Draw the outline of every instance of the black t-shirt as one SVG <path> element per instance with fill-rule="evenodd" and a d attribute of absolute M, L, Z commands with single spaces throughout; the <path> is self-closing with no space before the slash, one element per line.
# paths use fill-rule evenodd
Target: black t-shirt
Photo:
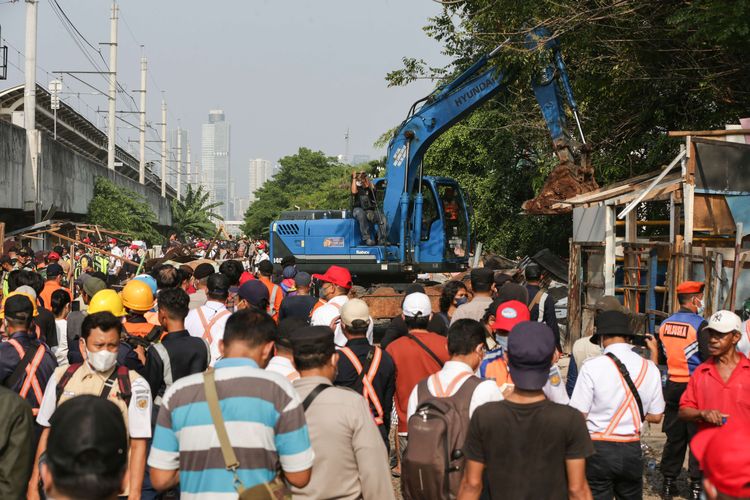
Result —
<path fill-rule="evenodd" d="M 305 320 L 310 318 L 310 313 L 314 305 L 318 299 L 310 295 L 295 295 L 286 297 L 281 302 L 279 314 L 279 320 L 292 317 L 300 318 Z"/>
<path fill-rule="evenodd" d="M 361 208 L 365 210 L 373 210 L 375 207 L 375 202 L 373 194 L 370 188 L 358 187 L 356 194 L 352 194 L 351 198 L 352 208 Z"/>
<path fill-rule="evenodd" d="M 506 401 L 488 403 L 477 408 L 472 417 L 464 449 L 466 458 L 485 464 L 490 498 L 511 498 L 517 500 L 568 499 L 566 466 L 564 460 L 589 457 L 594 451 L 582 413 L 575 409 L 546 400 L 530 404 L 519 404 Z"/>

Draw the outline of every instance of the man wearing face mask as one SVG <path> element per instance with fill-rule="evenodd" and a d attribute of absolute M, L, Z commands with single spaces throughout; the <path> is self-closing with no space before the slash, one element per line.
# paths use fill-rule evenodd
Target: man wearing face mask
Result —
<path fill-rule="evenodd" d="M 659 334 L 667 361 L 668 379 L 664 388 L 664 397 L 666 404 L 664 415 L 663 431 L 667 437 L 662 456 L 661 471 L 664 477 L 664 498 L 670 498 L 677 493 L 676 479 L 680 473 L 688 443 L 696 431 L 694 423 L 678 420 L 679 401 L 687 386 L 690 376 L 700 363 L 709 358 L 709 337 L 705 329 L 707 322 L 702 316 L 704 309 L 703 282 L 687 281 L 678 285 L 676 289 L 681 309 L 661 323 Z M 688 469 L 692 490 L 700 492 L 701 474 L 697 461 L 691 452 Z"/>
<path fill-rule="evenodd" d="M 44 428 L 37 450 L 37 464 L 40 455 L 46 450 L 50 424 L 50 419 L 59 405 L 67 400 L 80 395 L 91 395 L 98 396 L 114 403 L 122 412 L 130 438 L 129 480 L 122 495 L 136 498 L 140 498 L 146 459 L 147 442 L 151 435 L 152 397 L 148 382 L 134 371 L 117 364 L 117 355 L 122 327 L 121 319 L 106 311 L 87 315 L 83 322 L 79 349 L 84 355 L 84 362 L 58 368 L 53 374 L 47 385 L 36 422 Z M 29 498 L 33 498 L 38 480 L 38 467 L 35 466 L 29 490 Z"/>
<path fill-rule="evenodd" d="M 314 306 L 310 322 L 311 326 L 328 326 L 335 332 L 335 342 L 337 346 L 342 347 L 346 344 L 347 340 L 341 329 L 341 308 L 349 299 L 348 294 L 353 285 L 351 274 L 348 269 L 337 266 L 330 266 L 324 274 L 315 274 L 311 277 L 322 283 L 320 287 L 320 295 L 325 301 Z M 373 323 L 371 319 L 366 335 L 368 342 L 372 345 L 373 337 Z"/>

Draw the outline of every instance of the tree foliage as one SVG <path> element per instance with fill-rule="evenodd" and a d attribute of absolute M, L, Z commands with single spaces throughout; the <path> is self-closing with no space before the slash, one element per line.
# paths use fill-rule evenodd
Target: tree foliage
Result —
<path fill-rule="evenodd" d="M 316 152 L 301 147 L 296 154 L 284 157 L 279 161 L 281 168 L 274 178 L 266 183 L 255 193 L 256 201 L 251 204 L 246 212 L 242 229 L 245 234 L 256 237 L 267 236 L 270 222 L 278 217 L 281 211 L 300 209 L 349 209 L 350 168 L 340 163 L 334 158 L 328 157 L 322 152 Z"/>
<path fill-rule="evenodd" d="M 390 85 L 405 85 L 417 78 L 433 77 L 444 82 L 501 43 L 506 42 L 497 59 L 498 69 L 514 74 L 506 90 L 449 130 L 432 145 L 425 158 L 426 171 L 457 177 L 473 199 L 477 235 L 490 249 L 509 255 L 531 253 L 545 245 L 566 254 L 571 216 L 549 217 L 519 216 L 521 202 L 533 196 L 554 164 L 549 137 L 529 83 L 534 71 L 548 62 L 524 47 L 525 34 L 535 26 L 546 26 L 560 41 L 588 140 L 593 146 L 593 161 L 598 182 L 603 185 L 658 168 L 671 160 L 682 142 L 666 138 L 666 130 L 721 128 L 728 122 L 736 123 L 750 108 L 750 0 L 680 0 L 674 1 L 652 0 L 540 0 L 532 3 L 512 0 L 445 1 L 443 13 L 431 19 L 424 32 L 441 43 L 452 62 L 447 68 L 431 68 L 424 62 L 407 56 L 402 69 L 387 74 Z"/>
<path fill-rule="evenodd" d="M 158 222 L 156 216 L 145 199 L 133 191 L 118 186 L 104 177 L 96 177 L 94 184 L 94 195 L 88 207 L 88 223 L 100 225 L 107 229 L 128 233 L 137 239 L 144 240 L 151 244 L 157 243 L 162 237 L 155 228 Z"/>
<path fill-rule="evenodd" d="M 221 206 L 222 202 L 209 203 L 210 192 L 204 191 L 204 186 L 199 186 L 196 191 L 189 183 L 183 200 L 174 199 L 171 204 L 173 229 L 177 231 L 178 235 L 182 237 L 188 236 L 206 238 L 211 237 L 216 231 L 216 227 L 211 219 L 220 220 L 224 219 L 212 210 Z"/>

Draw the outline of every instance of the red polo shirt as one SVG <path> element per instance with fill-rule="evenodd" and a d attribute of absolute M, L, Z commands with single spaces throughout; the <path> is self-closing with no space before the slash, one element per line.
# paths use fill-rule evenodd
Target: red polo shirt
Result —
<path fill-rule="evenodd" d="M 686 407 L 701 410 L 718 410 L 724 414 L 728 415 L 728 419 L 743 419 L 750 422 L 750 361 L 744 355 L 737 353 L 742 357 L 726 383 L 721 378 L 713 358 L 712 358 L 698 366 L 691 376 L 686 389 L 680 400 L 680 407 Z M 699 429 L 714 427 L 706 423 L 699 423 Z"/>

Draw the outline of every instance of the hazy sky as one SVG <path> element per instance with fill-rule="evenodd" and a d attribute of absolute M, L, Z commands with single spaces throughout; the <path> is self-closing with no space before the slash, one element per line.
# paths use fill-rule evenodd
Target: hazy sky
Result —
<path fill-rule="evenodd" d="M 164 90 L 169 109 L 169 129 L 175 128 L 178 121 L 189 133 L 193 158 L 200 158 L 200 128 L 210 109 L 223 108 L 232 128 L 231 161 L 237 196 L 247 195 L 249 158 L 262 158 L 275 161 L 303 146 L 332 155 L 344 153 L 344 132 L 350 128 L 350 154 L 383 155 L 385 149 L 375 149 L 372 142 L 403 119 L 412 102 L 429 92 L 434 84 L 423 80 L 404 88 L 387 88 L 384 76 L 389 71 L 400 67 L 403 55 L 423 58 L 433 65 L 447 62 L 438 45 L 421 31 L 428 17 L 437 13 L 441 6 L 429 0 L 245 0 L 216 0 L 199 2 L 192 0 L 126 0 L 120 2 L 118 79 L 127 90 L 140 88 L 140 43 L 153 76 L 148 80 L 148 122 L 160 122 L 160 90 Z M 93 69 L 54 13 L 49 0 L 40 0 L 38 31 L 38 82 L 45 87 L 51 78 L 45 71 Z M 71 20 L 93 46 L 109 41 L 111 2 L 104 0 L 56 0 Z M 4 43 L 9 44 L 9 76 L 3 87 L 23 82 L 23 73 L 12 65 L 23 67 L 23 57 L 16 50 L 24 51 L 25 2 L 0 2 L 0 21 Z M 107 100 L 99 95 L 64 96 L 65 100 L 93 121 L 97 119 L 96 109 L 107 110 Z M 137 130 L 120 129 L 119 144 L 126 147 L 128 138 L 137 140 Z M 65 90 L 91 91 L 70 77 L 64 77 Z M 105 92 L 108 86 L 101 76 L 85 75 L 86 80 Z M 118 94 L 118 110 L 128 110 L 127 97 Z M 108 61 L 108 45 L 100 46 L 104 59 Z M 106 116 L 99 112 L 99 124 L 105 124 Z M 125 118 L 137 124 L 136 115 Z M 150 132 L 149 140 L 158 138 Z M 158 150 L 158 143 L 148 144 Z"/>

